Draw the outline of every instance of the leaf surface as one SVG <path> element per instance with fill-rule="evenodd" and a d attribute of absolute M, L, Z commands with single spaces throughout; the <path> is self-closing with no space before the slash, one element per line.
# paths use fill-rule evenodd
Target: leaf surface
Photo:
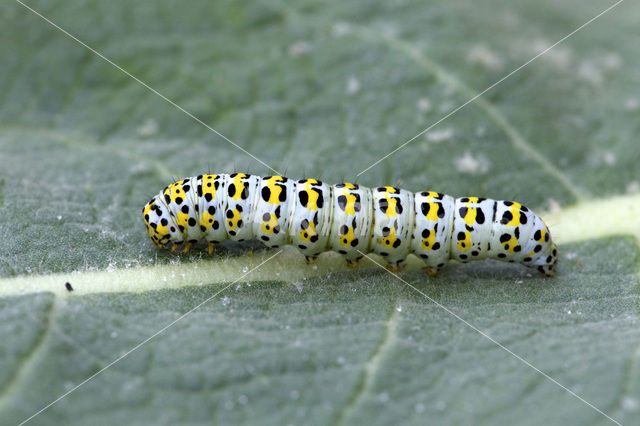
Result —
<path fill-rule="evenodd" d="M 432 189 L 458 196 L 471 195 L 522 201 L 546 218 L 562 254 L 557 277 L 548 280 L 522 267 L 490 261 L 450 267 L 434 278 L 422 274 L 414 258 L 399 280 L 369 261 L 352 271 L 334 254 L 324 254 L 313 268 L 292 248 L 252 271 L 276 252 L 257 245 L 227 245 L 208 257 L 201 248 L 185 256 L 157 250 L 148 242 L 139 211 L 149 198 L 174 179 L 210 171 L 270 174 L 270 170 L 202 125 L 209 125 L 273 168 L 295 178 L 316 177 L 332 184 L 350 179 L 602 11 L 610 4 L 588 0 L 577 9 L 572 1 L 512 2 L 433 1 L 221 2 L 96 2 L 77 0 L 65 2 L 32 1 L 27 4 L 199 119 L 189 116 L 16 2 L 0 5 L 0 57 L 0 340 L 0 424 L 20 423 L 204 301 L 212 299 L 31 420 L 31 424 L 398 424 L 606 424 L 607 418 L 482 335 L 479 330 L 622 424 L 640 422 L 640 335 L 638 317 L 640 149 L 638 145 L 640 96 L 633 91 L 640 75 L 637 27 L 640 9 L 630 1 L 615 8 L 357 178 L 365 186 L 392 184 L 413 191 Z"/>

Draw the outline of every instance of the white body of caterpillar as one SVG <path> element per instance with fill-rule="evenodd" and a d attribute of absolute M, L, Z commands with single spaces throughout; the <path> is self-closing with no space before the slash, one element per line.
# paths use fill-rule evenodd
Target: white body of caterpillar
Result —
<path fill-rule="evenodd" d="M 241 241 L 256 238 L 271 248 L 291 244 L 299 248 L 311 263 L 320 253 L 329 250 L 340 252 L 352 266 L 366 253 L 375 252 L 388 260 L 390 269 L 396 268 L 411 252 L 424 261 L 428 272 L 435 273 L 453 259 L 463 262 L 490 258 L 519 263 L 535 268 L 547 275 L 553 275 L 557 259 L 557 249 L 543 220 L 520 203 L 473 197 L 454 198 L 432 191 L 415 193 L 389 186 L 372 189 L 348 183 L 330 186 L 312 178 L 296 181 L 280 176 L 261 177 L 242 173 L 228 174 L 207 174 L 180 180 L 166 187 L 142 209 L 149 236 L 157 246 L 163 247 L 172 242 L 174 248 L 183 243 L 187 251 L 193 243 L 205 238 L 211 252 L 214 244 L 227 239 Z"/>

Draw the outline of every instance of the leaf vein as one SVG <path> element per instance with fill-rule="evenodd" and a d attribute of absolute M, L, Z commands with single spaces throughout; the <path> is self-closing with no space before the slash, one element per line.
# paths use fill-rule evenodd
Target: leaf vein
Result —
<path fill-rule="evenodd" d="M 379 345 L 364 366 L 361 379 L 355 391 L 349 401 L 339 413 L 335 425 L 344 424 L 355 412 L 361 403 L 371 391 L 376 376 L 380 370 L 383 358 L 390 349 L 394 347 L 394 344 L 397 339 L 397 329 L 400 316 L 398 310 L 394 307 L 391 315 L 386 323 L 385 334 Z"/>
<path fill-rule="evenodd" d="M 533 147 L 494 105 L 484 97 L 479 97 L 472 102 L 485 113 L 507 136 L 514 147 L 527 155 L 546 172 L 554 178 L 578 201 L 586 199 L 589 195 L 584 190 L 573 183 L 568 176 L 555 166 L 546 157 Z M 377 40 L 383 42 L 390 48 L 403 53 L 434 75 L 439 80 L 447 84 L 470 100 L 479 94 L 459 79 L 451 72 L 446 70 L 426 56 L 422 51 L 408 43 L 394 36 L 372 31 L 366 28 L 354 25 L 354 33 L 365 40 Z"/>
<path fill-rule="evenodd" d="M 20 368 L 18 368 L 13 376 L 5 387 L 0 393 L 0 413 L 4 413 L 13 395 L 18 394 L 18 390 L 28 375 L 33 369 L 38 361 L 39 356 L 46 348 L 46 343 L 49 339 L 54 328 L 54 318 L 58 309 L 58 298 L 54 296 L 48 306 L 48 310 L 45 314 L 47 323 L 43 330 L 36 341 L 33 345 L 31 351 L 25 357 Z"/>

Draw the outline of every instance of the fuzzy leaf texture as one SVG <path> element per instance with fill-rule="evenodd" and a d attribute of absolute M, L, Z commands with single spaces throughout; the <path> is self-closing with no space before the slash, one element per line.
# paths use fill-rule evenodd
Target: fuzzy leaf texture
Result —
<path fill-rule="evenodd" d="M 7 0 L 0 7 L 0 422 L 16 425 L 230 283 L 222 293 L 30 421 L 34 425 L 81 424 L 345 424 L 613 424 L 611 421 L 371 262 L 349 270 L 337 254 L 324 254 L 315 266 L 306 266 L 302 255 L 289 248 L 257 270 L 233 282 L 275 253 L 258 245 L 224 245 L 209 256 L 202 247 L 185 255 L 156 250 L 147 238 L 140 213 L 142 206 L 168 182 L 204 172 L 271 174 L 269 170 L 18 3 Z M 470 195 L 521 201 L 545 218 L 561 252 L 558 274 L 551 280 L 521 266 L 491 261 L 449 266 L 436 277 L 429 277 L 412 264 L 400 277 L 624 425 L 640 423 L 640 350 L 639 307 L 640 119 L 639 4 L 627 0 L 358 178 L 357 183 L 372 187 L 390 184 L 414 191 L 435 190 L 455 196 Z M 173 1 L 64 1 L 29 0 L 27 4 L 274 168 L 293 178 L 313 177 L 332 183 L 355 179 L 355 175 L 614 3 L 599 1 L 367 1 L 190 1 L 179 7 Z"/>

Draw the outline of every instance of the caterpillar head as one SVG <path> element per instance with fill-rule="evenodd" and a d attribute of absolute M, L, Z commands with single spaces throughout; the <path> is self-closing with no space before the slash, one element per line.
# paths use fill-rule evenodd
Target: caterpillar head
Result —
<path fill-rule="evenodd" d="M 171 237 L 169 227 L 170 216 L 168 211 L 160 201 L 155 197 L 144 206 L 142 211 L 147 231 L 152 241 L 156 246 L 161 247 L 165 246 L 170 241 Z"/>

